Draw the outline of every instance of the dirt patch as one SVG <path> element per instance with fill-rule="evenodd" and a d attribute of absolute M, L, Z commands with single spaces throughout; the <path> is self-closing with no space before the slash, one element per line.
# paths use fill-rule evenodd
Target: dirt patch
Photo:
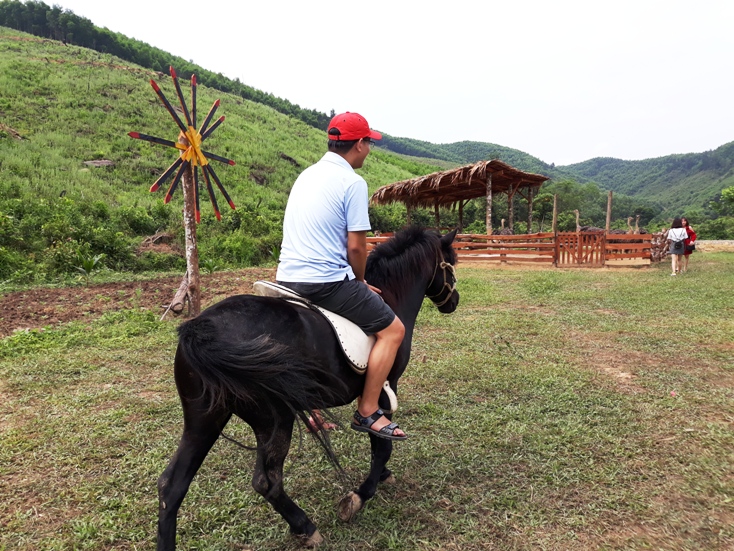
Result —
<path fill-rule="evenodd" d="M 620 354 L 618 347 L 598 335 L 575 332 L 571 332 L 569 336 L 571 340 L 581 346 L 585 366 L 605 375 L 615 381 L 620 391 L 631 393 L 641 393 L 645 391 L 636 383 L 637 375 L 636 371 L 640 368 L 657 366 L 659 359 L 640 352 L 629 350 L 625 350 L 624 354 Z"/>
<path fill-rule="evenodd" d="M 38 288 L 6 294 L 0 298 L 0 338 L 5 337 L 16 331 L 49 327 L 81 319 L 94 319 L 109 311 L 139 308 L 162 313 L 172 300 L 181 282 L 180 276 L 133 282 L 125 282 L 62 288 Z M 254 282 L 258 280 L 274 280 L 275 268 L 251 268 L 232 272 L 220 272 L 202 276 L 202 304 L 205 307 L 229 295 L 250 293 Z"/>
<path fill-rule="evenodd" d="M 696 250 L 702 252 L 734 252 L 734 240 L 696 240 Z"/>

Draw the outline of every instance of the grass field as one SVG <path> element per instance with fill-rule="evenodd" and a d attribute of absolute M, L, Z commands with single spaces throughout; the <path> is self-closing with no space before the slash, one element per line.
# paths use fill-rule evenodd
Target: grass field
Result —
<path fill-rule="evenodd" d="M 339 498 L 358 484 L 368 468 L 369 446 L 366 437 L 344 428 L 332 436 L 347 475 L 338 477 L 310 438 L 296 436 L 287 465 L 286 488 L 313 519 L 326 539 L 322 549 L 600 550 L 627 549 L 734 550 L 734 253 L 694 254 L 689 273 L 670 278 L 667 264 L 634 270 L 549 270 L 459 267 L 460 306 L 454 315 L 441 315 L 427 301 L 419 318 L 411 363 L 402 381 L 398 421 L 412 438 L 397 445 L 390 464 L 398 483 L 383 486 L 353 524 L 340 524 L 335 511 Z M 175 449 L 181 430 L 180 408 L 172 378 L 176 322 L 160 322 L 153 306 L 137 303 L 129 308 L 38 331 L 21 332 L 0 340 L 0 551 L 155 549 L 156 481 Z M 179 549 L 203 551 L 297 549 L 283 521 L 249 485 L 254 456 L 221 439 L 211 452 L 183 505 L 179 522 Z M 225 432 L 249 445 L 254 441 L 246 424 L 233 420 Z M 334 412 L 347 424 L 351 408 Z"/>

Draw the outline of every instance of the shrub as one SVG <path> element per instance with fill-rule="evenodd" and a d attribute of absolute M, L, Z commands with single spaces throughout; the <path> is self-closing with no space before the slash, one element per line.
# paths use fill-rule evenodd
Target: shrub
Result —
<path fill-rule="evenodd" d="M 394 232 L 399 230 L 406 224 L 406 213 L 405 208 L 399 208 L 396 204 L 369 207 L 369 217 L 372 230 L 376 232 Z"/>
<path fill-rule="evenodd" d="M 80 243 L 70 238 L 54 242 L 51 246 L 46 249 L 43 254 L 43 263 L 48 273 L 55 275 L 61 275 L 74 273 L 78 265 L 78 259 L 80 255 L 88 257 L 91 253 L 91 249 L 88 243 Z"/>
<path fill-rule="evenodd" d="M 133 252 L 133 244 L 131 239 L 125 236 L 125 234 L 112 228 L 104 226 L 93 228 L 89 240 L 89 244 L 93 253 L 97 254 L 104 253 L 109 262 L 108 266 L 117 270 L 128 268 L 132 268 L 137 261 Z"/>
<path fill-rule="evenodd" d="M 156 271 L 154 272 L 185 270 L 186 266 L 185 258 L 175 254 L 167 253 L 163 253 L 148 251 L 139 256 L 134 267 L 135 271 Z"/>
<path fill-rule="evenodd" d="M 149 235 L 155 233 L 158 227 L 156 220 L 151 216 L 147 210 L 141 207 L 123 206 L 116 210 L 113 217 L 121 230 L 129 230 L 135 235 Z"/>
<path fill-rule="evenodd" d="M 209 274 L 213 274 L 216 271 L 220 269 L 214 260 L 210 259 L 206 259 L 201 262 L 201 266 L 204 271 Z"/>
<path fill-rule="evenodd" d="M 33 258 L 27 255 L 17 251 L 0 246 L 0 282 L 8 280 L 22 282 L 28 282 L 33 281 L 34 277 L 35 263 Z"/>
<path fill-rule="evenodd" d="M 696 229 L 698 239 L 725 240 L 729 240 L 734 239 L 734 217 L 720 217 L 715 220 L 705 221 L 693 227 Z"/>
<path fill-rule="evenodd" d="M 220 259 L 225 262 L 246 266 L 251 266 L 258 255 L 256 239 L 238 232 L 225 237 L 224 239 L 216 243 L 211 244 L 207 251 L 200 251 L 205 253 L 207 258 Z"/>
<path fill-rule="evenodd" d="M 464 233 L 473 234 L 486 234 L 486 225 L 485 221 L 476 220 L 471 223 L 468 227 L 464 228 Z"/>
<path fill-rule="evenodd" d="M 86 279 L 87 283 L 89 283 L 94 272 L 98 270 L 102 267 L 101 261 L 105 254 L 92 255 L 79 249 L 77 256 L 77 263 L 76 270 L 82 274 Z"/>
<path fill-rule="evenodd" d="M 0 247 L 2 245 L 11 247 L 15 246 L 19 243 L 20 239 L 13 217 L 10 216 L 0 211 Z"/>

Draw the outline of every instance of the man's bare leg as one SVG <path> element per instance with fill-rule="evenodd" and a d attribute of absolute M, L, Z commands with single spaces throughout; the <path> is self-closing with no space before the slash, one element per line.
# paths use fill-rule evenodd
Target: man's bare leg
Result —
<path fill-rule="evenodd" d="M 369 356 L 364 388 L 361 398 L 358 402 L 358 410 L 361 416 L 367 417 L 373 414 L 379 407 L 378 402 L 383 385 L 393 365 L 396 355 L 405 335 L 405 328 L 401 321 L 396 317 L 388 327 L 375 334 L 377 340 Z M 384 415 L 370 427 L 377 431 L 391 423 Z M 395 429 L 395 436 L 404 436 L 405 434 L 401 429 Z"/>

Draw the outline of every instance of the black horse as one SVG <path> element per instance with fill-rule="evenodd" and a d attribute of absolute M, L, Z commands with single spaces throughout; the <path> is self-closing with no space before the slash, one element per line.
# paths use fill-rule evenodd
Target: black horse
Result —
<path fill-rule="evenodd" d="M 351 403 L 361 394 L 364 379 L 349 367 L 327 321 L 310 309 L 294 305 L 282 299 L 247 295 L 229 297 L 207 309 L 197 317 L 181 325 L 174 367 L 175 380 L 183 408 L 184 430 L 178 449 L 158 481 L 159 502 L 158 551 L 175 550 L 177 513 L 194 476 L 233 413 L 252 427 L 257 441 L 257 457 L 252 483 L 255 490 L 266 498 L 288 523 L 293 534 L 302 537 L 306 546 L 316 546 L 323 540 L 316 527 L 283 490 L 283 465 L 290 446 L 296 416 L 304 420 L 311 409 L 340 406 Z M 443 313 L 453 313 L 459 302 L 454 268 L 456 254 L 452 247 L 455 231 L 442 237 L 436 233 L 411 227 L 377 247 L 367 258 L 366 281 L 382 290 L 382 296 L 405 325 L 405 337 L 388 378 L 392 390 L 397 392 L 397 382 L 408 364 L 415 321 L 425 296 L 429 297 Z M 339 517 L 349 521 L 375 493 L 378 483 L 392 476 L 386 465 L 392 453 L 392 441 L 371 436 L 371 471 L 360 487 L 343 498 L 339 506 Z M 327 438 L 318 436 L 330 457 L 335 460 Z M 389 407 L 384 392 L 379 403 L 384 408 Z"/>

